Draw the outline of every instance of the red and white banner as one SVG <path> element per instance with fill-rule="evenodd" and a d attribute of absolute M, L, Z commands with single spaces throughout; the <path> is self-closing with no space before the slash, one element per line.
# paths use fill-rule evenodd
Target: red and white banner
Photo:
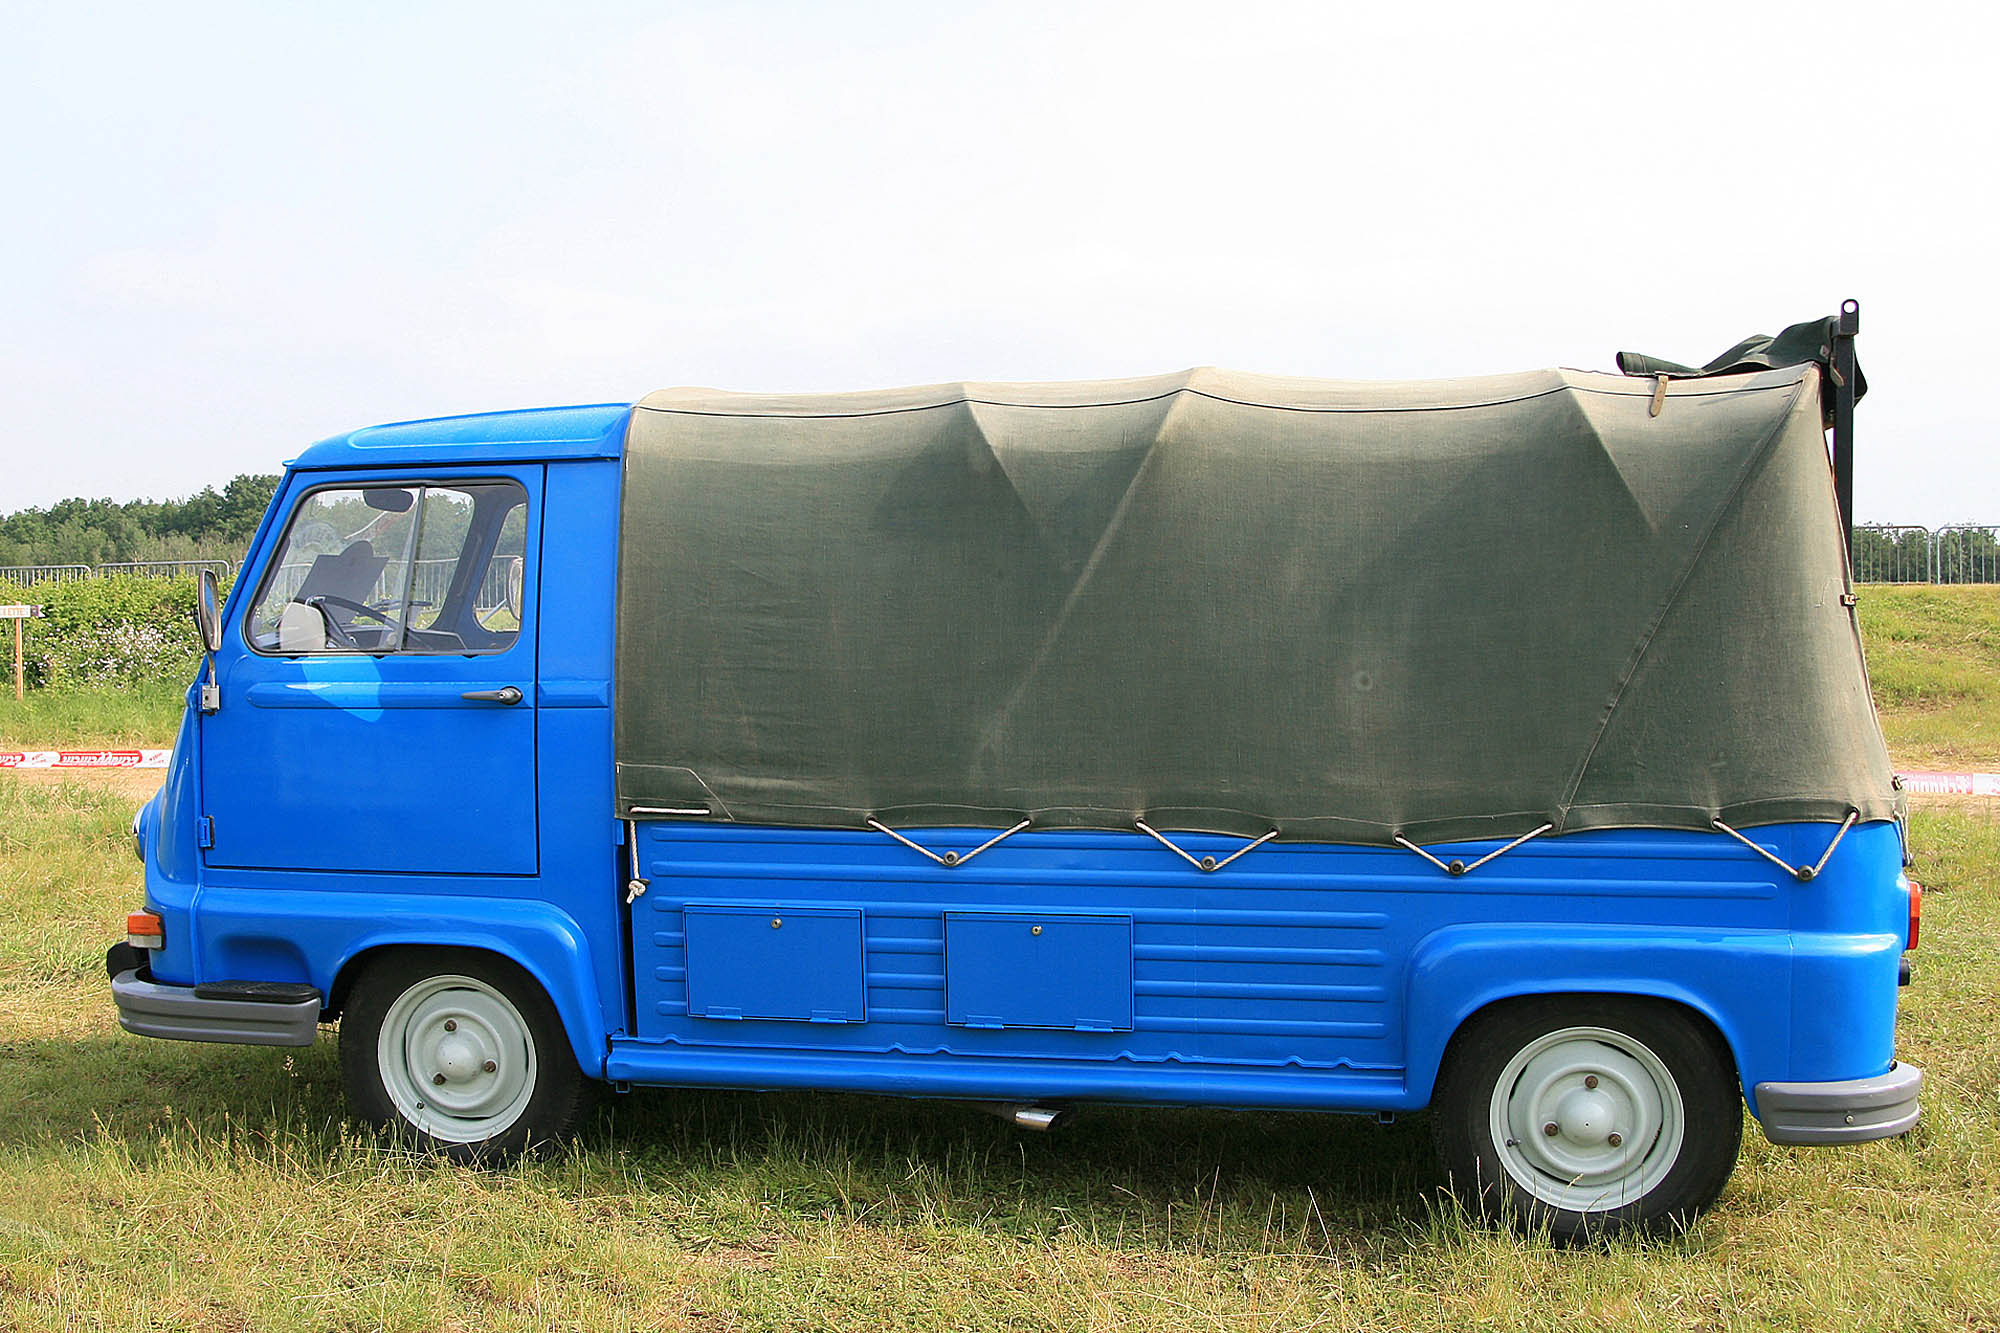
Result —
<path fill-rule="evenodd" d="M 167 749 L 121 749 L 117 750 L 62 750 L 0 751 L 0 769 L 16 769 L 29 770 L 127 768 L 142 769 L 164 769 L 171 751 Z"/>
<path fill-rule="evenodd" d="M 1987 796 L 2000 796 L 2000 774 L 1984 773 L 1904 772 L 1898 775 L 1905 791 L 1921 794 L 1957 794 Z"/>

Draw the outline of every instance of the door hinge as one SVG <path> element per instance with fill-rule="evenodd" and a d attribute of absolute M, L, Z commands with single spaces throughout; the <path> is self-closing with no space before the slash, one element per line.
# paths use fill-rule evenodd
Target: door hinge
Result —
<path fill-rule="evenodd" d="M 199 816 L 197 822 L 197 838 L 198 846 L 203 849 L 212 849 L 214 845 L 214 824 L 211 816 Z"/>

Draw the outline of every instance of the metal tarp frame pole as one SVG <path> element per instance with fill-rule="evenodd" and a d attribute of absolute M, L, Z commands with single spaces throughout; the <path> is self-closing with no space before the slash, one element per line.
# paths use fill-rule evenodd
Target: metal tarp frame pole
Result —
<path fill-rule="evenodd" d="M 1441 870 L 1454 877 L 1471 873 L 1509 851 L 1535 838 L 1552 831 L 1555 826 L 1551 823 L 1545 823 L 1535 829 L 1478 858 L 1469 864 L 1457 858 L 1448 863 L 1400 834 L 1394 834 L 1393 842 L 1415 853 Z"/>
<path fill-rule="evenodd" d="M 1844 532 L 1851 575 L 1854 561 L 1853 450 L 1853 419 L 1855 402 L 1856 366 L 1855 338 L 1859 327 L 1858 300 L 1843 300 L 1837 320 L 1833 341 L 1834 420 L 1833 461 L 1837 501 Z"/>
<path fill-rule="evenodd" d="M 1785 871 L 1801 883 L 1810 882 L 1823 872 L 1835 851 L 1848 832 L 1860 818 L 1859 810 L 1851 809 L 1817 863 L 1813 865 L 1794 867 L 1719 818 L 1711 820 L 1712 827 L 1727 834 L 1767 861 Z"/>
<path fill-rule="evenodd" d="M 1134 827 L 1149 835 L 1204 873 L 1211 873 L 1220 870 L 1240 857 L 1277 837 L 1280 831 L 1275 828 L 1220 859 L 1210 855 L 1197 858 L 1143 820 L 1137 820 Z"/>
<path fill-rule="evenodd" d="M 957 868 L 1005 839 L 1030 827 L 1031 821 L 1025 818 L 1009 828 L 1000 832 L 975 848 L 967 852 L 947 851 L 941 854 L 920 844 L 871 816 L 865 821 L 867 825 L 946 868 Z"/>

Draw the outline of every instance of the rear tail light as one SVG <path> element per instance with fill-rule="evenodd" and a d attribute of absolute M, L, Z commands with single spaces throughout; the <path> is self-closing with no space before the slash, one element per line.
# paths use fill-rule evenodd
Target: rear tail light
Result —
<path fill-rule="evenodd" d="M 1923 890 L 1921 884 L 1911 879 L 1908 884 L 1910 889 L 1908 927 L 1906 949 L 1913 949 L 1918 946 Z"/>
<path fill-rule="evenodd" d="M 148 912 L 129 913 L 126 921 L 127 943 L 137 949 L 161 949 L 164 942 L 164 931 L 162 919 L 158 915 Z"/>

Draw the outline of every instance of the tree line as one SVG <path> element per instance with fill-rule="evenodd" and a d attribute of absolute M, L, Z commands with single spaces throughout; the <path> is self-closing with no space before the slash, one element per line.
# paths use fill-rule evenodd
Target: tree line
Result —
<path fill-rule="evenodd" d="M 229 481 L 219 492 L 211 486 L 183 500 L 113 502 L 108 499 L 67 498 L 44 509 L 30 507 L 0 517 L 0 565 L 97 564 L 130 561 L 241 557 L 280 479 L 275 475 L 241 474 Z"/>

